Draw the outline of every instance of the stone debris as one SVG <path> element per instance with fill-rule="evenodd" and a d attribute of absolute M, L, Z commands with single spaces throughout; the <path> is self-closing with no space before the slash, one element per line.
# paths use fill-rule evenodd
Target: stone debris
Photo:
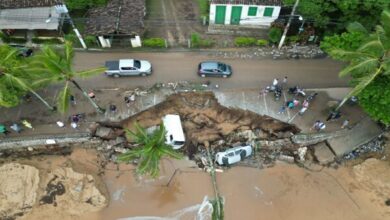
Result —
<path fill-rule="evenodd" d="M 380 154 L 384 152 L 384 143 L 383 139 L 378 137 L 379 138 L 377 138 L 366 144 L 362 145 L 351 152 L 347 154 L 346 154 L 342 157 L 346 160 L 351 160 L 361 156 L 364 154 L 373 153 L 378 153 Z"/>
<path fill-rule="evenodd" d="M 333 152 L 330 149 L 325 142 L 322 142 L 317 144 L 312 147 L 314 150 L 314 155 L 315 159 L 319 162 L 320 165 L 327 165 L 334 161 L 335 160 L 335 156 Z"/>

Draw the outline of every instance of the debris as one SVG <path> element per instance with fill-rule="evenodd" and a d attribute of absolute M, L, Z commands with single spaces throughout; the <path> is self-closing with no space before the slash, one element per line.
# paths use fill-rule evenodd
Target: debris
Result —
<path fill-rule="evenodd" d="M 351 160 L 356 158 L 364 154 L 375 152 L 378 153 L 383 153 L 384 149 L 384 143 L 382 139 L 383 138 L 377 138 L 366 144 L 362 145 L 351 152 L 345 155 L 344 156 L 343 158 L 347 160 Z"/>
<path fill-rule="evenodd" d="M 307 152 L 307 147 L 300 147 L 302 148 L 298 148 L 298 151 L 299 161 L 304 162 L 305 160 L 305 156 Z"/>
<path fill-rule="evenodd" d="M 294 163 L 294 157 L 286 155 L 279 155 L 278 160 L 290 163 Z"/>

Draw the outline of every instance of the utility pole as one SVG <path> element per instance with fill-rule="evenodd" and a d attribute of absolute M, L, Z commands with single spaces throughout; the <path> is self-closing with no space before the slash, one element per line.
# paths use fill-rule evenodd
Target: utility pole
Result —
<path fill-rule="evenodd" d="M 69 12 L 65 4 L 60 4 L 62 5 L 56 5 L 55 7 L 58 13 L 61 14 L 65 14 L 65 19 L 68 19 L 70 24 L 71 25 L 73 30 L 78 38 L 81 44 L 84 49 L 87 49 L 87 47 L 80 33 L 74 24 L 69 14 Z"/>
<path fill-rule="evenodd" d="M 278 46 L 278 50 L 279 48 L 280 50 L 283 45 L 289 28 L 292 20 L 295 13 L 295 11 L 299 3 L 299 0 L 296 0 L 295 4 L 294 5 L 290 16 L 287 24 L 284 30 L 282 37 Z"/>

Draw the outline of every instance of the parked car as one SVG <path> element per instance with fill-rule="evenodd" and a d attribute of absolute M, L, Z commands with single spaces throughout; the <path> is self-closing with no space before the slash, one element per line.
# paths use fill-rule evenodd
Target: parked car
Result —
<path fill-rule="evenodd" d="M 23 57 L 28 57 L 33 55 L 33 50 L 30 48 L 26 47 L 22 45 L 16 44 L 9 44 L 9 46 L 14 48 L 18 50 L 19 51 L 18 56 Z"/>
<path fill-rule="evenodd" d="M 215 155 L 215 159 L 218 164 L 221 165 L 228 165 L 236 163 L 248 157 L 252 154 L 252 146 L 248 145 L 246 146 L 241 146 L 232 148 L 227 150 L 223 152 L 219 152 Z"/>
<path fill-rule="evenodd" d="M 129 59 L 119 59 L 121 60 L 110 61 L 106 61 L 105 65 L 107 69 L 105 73 L 108 76 L 118 77 L 123 76 L 146 76 L 151 74 L 152 72 L 152 66 L 150 62 L 145 60 Z"/>
<path fill-rule="evenodd" d="M 221 62 L 215 61 L 203 61 L 205 62 L 201 62 L 198 66 L 198 72 L 199 76 L 204 77 L 208 76 L 215 77 L 225 77 L 223 78 L 230 77 L 232 74 L 232 70 L 231 66 Z"/>

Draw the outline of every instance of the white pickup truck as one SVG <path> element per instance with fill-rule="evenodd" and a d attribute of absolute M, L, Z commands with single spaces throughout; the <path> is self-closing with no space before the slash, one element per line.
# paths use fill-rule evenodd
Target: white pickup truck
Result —
<path fill-rule="evenodd" d="M 106 61 L 105 65 L 107 69 L 104 73 L 108 76 L 118 77 L 123 76 L 146 76 L 151 74 L 152 72 L 152 67 L 150 62 L 145 60 L 127 59 L 119 59 L 121 60 L 110 61 Z"/>

